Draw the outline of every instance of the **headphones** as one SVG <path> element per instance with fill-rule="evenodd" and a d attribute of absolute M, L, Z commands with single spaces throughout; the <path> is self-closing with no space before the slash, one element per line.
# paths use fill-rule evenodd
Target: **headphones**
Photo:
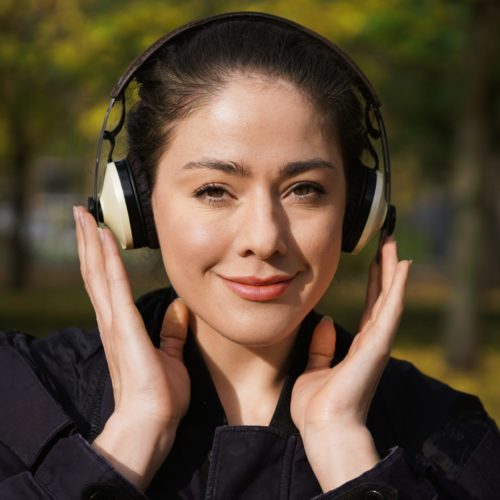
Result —
<path fill-rule="evenodd" d="M 296 30 L 320 42 L 333 52 L 336 58 L 352 71 L 357 89 L 365 101 L 365 131 L 369 152 L 376 162 L 373 168 L 364 165 L 360 161 L 347 165 L 349 176 L 355 182 L 348 182 L 347 202 L 342 231 L 342 252 L 357 254 L 373 235 L 380 231 L 380 242 L 395 230 L 396 208 L 390 204 L 391 176 L 389 152 L 385 128 L 380 108 L 381 104 L 369 81 L 350 57 L 326 38 L 292 21 L 273 15 L 256 12 L 235 12 L 213 16 L 187 24 L 171 32 L 156 42 L 134 60 L 114 86 L 99 137 L 96 160 L 93 196 L 88 198 L 88 208 L 98 223 L 103 223 L 111 229 L 124 249 L 146 247 L 159 248 L 151 205 L 151 191 L 146 173 L 139 160 L 128 155 L 125 159 L 114 161 L 112 157 L 116 138 L 123 127 L 126 118 L 125 91 L 139 69 L 167 44 L 185 34 L 211 24 L 228 19 L 255 20 L 264 20 L 280 26 Z M 105 140 L 109 142 L 110 149 L 101 190 L 98 194 L 99 172 L 102 147 Z M 111 130 L 107 130 L 107 122 L 113 108 L 118 101 L 121 105 L 121 114 L 118 124 Z M 383 168 L 379 169 L 378 156 L 369 139 L 380 140 Z"/>

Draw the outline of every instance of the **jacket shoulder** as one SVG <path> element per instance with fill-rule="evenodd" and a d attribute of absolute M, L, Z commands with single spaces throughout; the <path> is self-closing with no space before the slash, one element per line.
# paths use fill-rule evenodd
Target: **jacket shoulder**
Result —
<path fill-rule="evenodd" d="M 68 327 L 56 331 L 44 338 L 37 338 L 21 331 L 0 332 L 0 347 L 14 350 L 24 359 L 27 369 L 31 369 L 49 393 L 75 423 L 79 432 L 85 437 L 94 432 L 92 420 L 100 421 L 99 415 L 102 411 L 102 399 L 109 391 L 109 373 L 98 329 L 85 330 L 77 327 Z M 148 331 L 154 341 L 160 332 L 155 332 L 162 323 L 163 315 L 168 304 L 175 296 L 175 292 L 170 288 L 151 291 L 137 299 L 136 304 L 143 318 Z M 106 401 L 106 407 L 112 405 L 112 401 Z M 0 377 L 3 369 L 0 365 Z"/>
<path fill-rule="evenodd" d="M 21 331 L 0 332 L 0 347 L 16 351 L 26 363 L 18 368 L 33 371 L 42 384 L 68 415 L 75 423 L 80 432 L 84 435 L 88 432 L 89 428 L 90 413 L 95 404 L 96 390 L 100 380 L 107 369 L 98 330 L 85 330 L 74 327 L 70 327 L 59 330 L 44 338 L 37 338 Z M 0 366 L 0 376 L 4 376 L 3 372 Z"/>
<path fill-rule="evenodd" d="M 424 442 L 430 437 L 456 421 L 486 419 L 487 415 L 480 401 L 476 396 L 459 391 L 442 382 L 424 374 L 408 361 L 391 358 L 382 377 L 379 388 L 379 397 L 383 400 L 383 404 L 386 409 L 386 417 L 391 425 L 393 435 L 398 444 L 403 444 L 405 448 L 417 451 L 421 449 Z"/>

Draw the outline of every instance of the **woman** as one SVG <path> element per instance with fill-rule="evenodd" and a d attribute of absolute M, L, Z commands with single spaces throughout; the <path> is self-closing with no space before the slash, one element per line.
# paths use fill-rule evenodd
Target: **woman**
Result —
<path fill-rule="evenodd" d="M 0 498 L 397 498 L 496 498 L 499 484 L 494 472 L 500 463 L 498 431 L 476 398 L 459 393 L 423 376 L 408 364 L 388 359 L 399 321 L 410 261 L 398 261 L 395 239 L 387 236 L 371 268 L 365 310 L 358 334 L 353 338 L 328 318 L 320 318 L 312 311 L 336 273 L 351 211 L 349 197 L 357 188 L 355 172 L 364 153 L 371 152 L 352 70 L 310 35 L 257 15 L 235 15 L 205 24 L 174 37 L 134 72 L 140 87 L 139 100 L 127 118 L 129 145 L 127 163 L 145 196 L 140 211 L 151 211 L 153 224 L 145 229 L 150 243 L 157 238 L 166 271 L 174 288 L 153 292 L 134 303 L 119 253 L 109 229 L 98 229 L 93 216 L 83 207 L 74 208 L 78 249 L 84 283 L 96 313 L 98 332 L 64 331 L 41 342 L 17 333 L 2 336 L 4 374 L 15 374 L 3 382 L 2 392 L 13 397 L 1 420 Z M 25 427 L 18 421 L 28 399 L 35 408 Z"/>

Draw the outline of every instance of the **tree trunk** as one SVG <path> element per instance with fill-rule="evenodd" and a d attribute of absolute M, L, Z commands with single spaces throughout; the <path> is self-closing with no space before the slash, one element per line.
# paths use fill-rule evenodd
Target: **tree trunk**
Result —
<path fill-rule="evenodd" d="M 481 189 L 485 175 L 484 171 L 491 155 L 488 126 L 490 121 L 489 114 L 493 112 L 490 103 L 491 82 L 494 77 L 493 70 L 497 63 L 496 51 L 499 29 L 499 7 L 496 0 L 475 1 L 464 62 L 463 101 L 458 116 L 456 129 L 452 180 L 451 187 L 455 218 L 451 249 L 450 297 L 448 306 L 444 339 L 446 359 L 453 368 L 470 369 L 477 364 L 479 355 L 480 317 L 478 280 L 482 241 L 485 236 L 482 225 Z"/>

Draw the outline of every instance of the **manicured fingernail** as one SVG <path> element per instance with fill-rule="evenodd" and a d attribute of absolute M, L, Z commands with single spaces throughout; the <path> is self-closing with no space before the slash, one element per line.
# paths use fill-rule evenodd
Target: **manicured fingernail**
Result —
<path fill-rule="evenodd" d="M 326 315 L 321 318 L 321 321 L 327 321 L 333 324 L 333 318 L 330 316 Z"/>

